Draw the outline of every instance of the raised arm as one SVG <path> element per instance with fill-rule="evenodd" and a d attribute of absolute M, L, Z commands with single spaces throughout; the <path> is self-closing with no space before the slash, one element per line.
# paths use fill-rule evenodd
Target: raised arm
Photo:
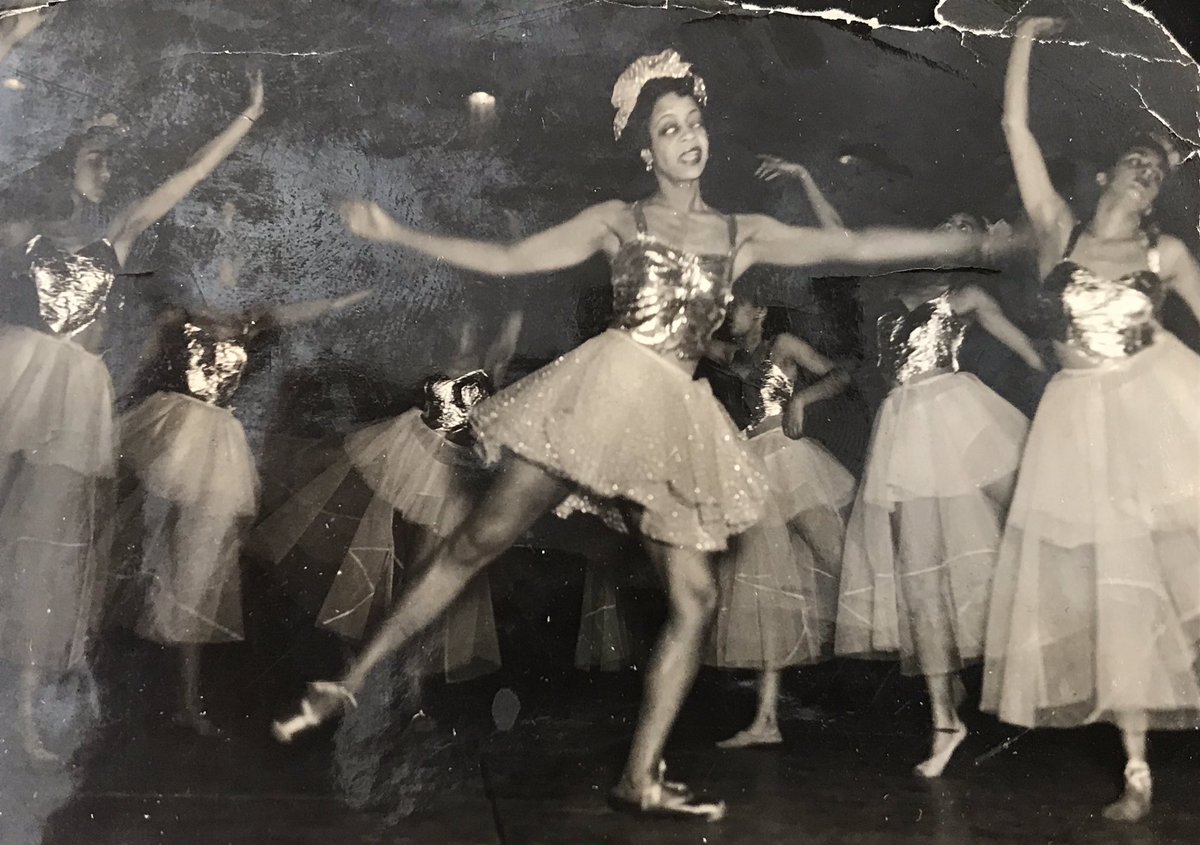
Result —
<path fill-rule="evenodd" d="M 196 153 L 182 170 L 171 177 L 145 198 L 130 205 L 113 223 L 109 231 L 109 238 L 120 262 L 124 262 L 137 237 L 161 218 L 185 197 L 194 187 L 211 173 L 233 150 L 263 112 L 263 86 L 260 72 L 251 79 L 249 104 L 227 128 Z"/>
<path fill-rule="evenodd" d="M 36 29 L 45 19 L 45 12 L 41 9 L 30 9 L 11 12 L 3 16 L 4 22 L 3 30 L 0 34 L 0 61 L 6 59 L 16 45 Z"/>
<path fill-rule="evenodd" d="M 1062 21 L 1053 18 L 1035 17 L 1024 20 L 1017 26 L 1004 85 L 1004 106 L 1002 124 L 1023 205 L 1033 227 L 1038 246 L 1039 266 L 1043 276 L 1060 259 L 1074 224 L 1074 217 L 1068 205 L 1054 188 L 1041 150 L 1029 126 L 1028 90 L 1031 52 L 1035 38 L 1061 31 Z"/>
<path fill-rule="evenodd" d="M 791 226 L 764 215 L 739 216 L 739 229 L 747 233 L 736 258 L 735 276 L 756 264 L 809 268 L 823 265 L 852 266 L 856 268 L 889 266 L 893 269 L 911 269 L 914 262 L 926 269 L 943 269 L 960 268 L 983 255 L 991 241 L 987 236 L 959 231 L 934 231 L 926 229 L 876 228 L 853 231 Z"/>
<path fill-rule="evenodd" d="M 757 176 L 765 181 L 771 181 L 782 175 L 798 179 L 820 224 L 823 228 L 844 229 L 844 223 L 838 211 L 824 195 L 806 167 L 774 156 L 763 155 L 759 157 L 762 163 L 756 172 Z"/>
<path fill-rule="evenodd" d="M 275 326 L 289 326 L 312 321 L 354 305 L 366 299 L 372 291 L 368 288 L 339 298 L 313 300 L 274 307 L 270 310 L 271 320 Z"/>
<path fill-rule="evenodd" d="M 355 201 L 343 205 L 342 212 L 348 230 L 355 236 L 377 242 L 397 245 L 432 257 L 469 271 L 500 277 L 550 272 L 581 264 L 602 250 L 610 239 L 615 240 L 615 225 L 626 205 L 616 200 L 592 206 L 564 223 L 514 242 L 506 243 L 436 235 L 410 229 L 398 223 L 377 205 L 371 202 Z"/>
<path fill-rule="evenodd" d="M 850 374 L 822 355 L 801 339 L 789 334 L 783 334 L 776 338 L 771 353 L 771 359 L 781 364 L 792 364 L 797 368 L 823 377 L 814 384 L 795 390 L 783 414 L 782 423 L 784 434 L 791 439 L 800 439 L 803 435 L 806 406 L 834 396 L 844 391 L 850 382 Z"/>
<path fill-rule="evenodd" d="M 1017 355 L 1031 368 L 1041 371 L 1045 371 L 1045 364 L 1028 337 L 1008 319 L 993 298 L 977 287 L 967 286 L 953 293 L 952 309 L 959 314 L 972 316 L 976 323 Z"/>

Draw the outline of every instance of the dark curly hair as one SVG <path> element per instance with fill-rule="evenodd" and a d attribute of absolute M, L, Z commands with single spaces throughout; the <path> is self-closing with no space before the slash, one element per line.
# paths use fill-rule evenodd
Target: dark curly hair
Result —
<path fill-rule="evenodd" d="M 635 153 L 647 147 L 650 142 L 649 120 L 655 104 L 665 95 L 670 94 L 686 97 L 694 97 L 694 77 L 690 74 L 679 78 L 658 78 L 648 81 L 639 92 L 637 101 L 621 137 L 622 144 L 629 150 Z"/>

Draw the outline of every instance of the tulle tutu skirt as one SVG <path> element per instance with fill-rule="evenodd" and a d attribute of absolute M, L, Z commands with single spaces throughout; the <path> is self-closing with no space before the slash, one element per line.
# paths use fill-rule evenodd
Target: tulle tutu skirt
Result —
<path fill-rule="evenodd" d="M 719 552 L 728 540 L 759 520 L 767 488 L 761 463 L 747 451 L 732 421 L 714 398 L 709 386 L 618 330 L 608 330 L 480 404 L 473 412 L 474 426 L 488 460 L 496 460 L 505 449 L 575 485 L 576 490 L 559 509 L 560 515 L 579 510 L 599 515 L 614 527 L 621 528 L 632 505 L 634 519 L 643 535 L 672 546 Z"/>
<path fill-rule="evenodd" d="M 1200 723 L 1200 685 L 1197 681 L 1200 627 L 1200 358 L 1164 331 L 1155 344 L 1130 358 L 1091 369 L 1065 370 L 1053 377 L 1034 420 L 1004 537 L 989 620 L 983 707 L 1007 722 L 1028 726 L 1072 726 L 1095 721 L 1111 721 L 1121 711 L 1148 711 L 1150 728 L 1194 727 Z"/>
<path fill-rule="evenodd" d="M 404 521 L 434 539 L 448 537 L 466 518 L 486 486 L 488 475 L 470 448 L 456 444 L 425 425 L 416 409 L 348 436 L 333 460 L 253 530 L 252 540 L 255 552 L 278 566 L 286 566 L 293 550 L 312 541 L 322 523 L 352 521 L 353 529 L 348 544 L 320 538 L 318 554 L 340 547 L 341 562 L 318 612 L 317 625 L 346 639 L 359 640 L 385 615 L 393 600 L 395 571 L 398 561 L 393 517 L 399 512 Z M 489 581 L 485 573 L 472 582 L 447 613 L 436 647 L 448 677 L 459 681 L 500 667 L 500 656 Z M 343 492 L 356 474 L 371 492 L 350 518 L 342 502 Z M 418 532 L 409 531 L 401 563 L 411 565 L 429 551 Z"/>
<path fill-rule="evenodd" d="M 0 655 L 16 664 L 37 666 L 51 672 L 78 666 L 84 659 L 89 637 L 99 622 L 106 596 L 109 560 L 103 542 L 103 527 L 109 514 L 115 459 L 112 385 L 103 361 L 71 340 L 19 327 L 2 327 L 0 335 Z"/>
<path fill-rule="evenodd" d="M 836 653 L 841 656 L 899 660 L 904 674 L 927 675 L 954 672 L 983 658 L 986 618 L 1004 518 L 1028 428 L 1026 417 L 969 373 L 943 373 L 911 381 L 888 394 L 876 418 L 863 479 L 847 527 L 837 620 Z"/>
<path fill-rule="evenodd" d="M 132 547 L 141 549 L 136 581 L 141 602 L 135 628 L 142 637 L 164 643 L 202 643 L 240 641 L 243 637 L 240 556 L 244 529 L 256 510 L 258 475 L 242 426 L 230 411 L 182 394 L 165 392 L 152 395 L 122 419 L 122 457 L 137 481 L 135 492 L 121 504 L 123 516 L 132 517 L 140 510 L 142 535 Z"/>

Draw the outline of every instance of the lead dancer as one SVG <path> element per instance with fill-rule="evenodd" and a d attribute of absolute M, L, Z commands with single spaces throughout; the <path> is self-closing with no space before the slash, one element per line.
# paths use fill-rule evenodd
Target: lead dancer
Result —
<path fill-rule="evenodd" d="M 641 712 L 624 774 L 609 796 L 613 807 L 630 812 L 720 818 L 722 803 L 696 803 L 684 786 L 663 782 L 662 748 L 695 675 L 717 593 L 710 555 L 760 518 L 765 490 L 763 472 L 706 386 L 691 378 L 710 336 L 722 321 L 736 278 L 755 263 L 802 267 L 826 263 L 874 263 L 961 258 L 981 246 L 982 239 L 958 233 L 879 229 L 857 233 L 792 227 L 764 215 L 724 215 L 706 205 L 699 184 L 710 154 L 701 108 L 707 100 L 704 82 L 673 49 L 639 59 L 622 74 L 613 90 L 615 136 L 630 141 L 657 185 L 649 199 L 630 204 L 614 200 L 592 206 L 568 222 L 509 245 L 428 234 L 403 227 L 372 203 L 352 203 L 345 210 L 349 229 L 363 238 L 407 247 L 474 272 L 503 277 L 550 272 L 579 264 L 602 252 L 611 261 L 615 316 L 612 328 L 475 408 L 475 434 L 490 457 L 504 462 L 490 492 L 444 545 L 340 683 L 313 683 L 296 716 L 277 727 L 285 737 L 322 722 L 347 707 L 373 667 L 432 622 L 475 575 L 521 536 L 539 516 L 552 508 L 629 513 L 666 585 L 670 611 L 649 667 Z"/>
<path fill-rule="evenodd" d="M 1200 551 L 1200 359 L 1157 322 L 1167 293 L 1174 292 L 1200 317 L 1200 266 L 1179 239 L 1158 233 L 1148 219 L 1167 173 L 1181 161 L 1170 142 L 1156 136 L 1136 136 L 1097 180 L 1103 190 L 1091 218 L 1078 218 L 1052 185 L 1040 149 L 1028 125 L 1028 78 L 1033 41 L 1062 29 L 1055 19 L 1031 18 L 1017 26 L 1005 84 L 1004 127 L 1023 202 L 1033 225 L 1043 280 L 1041 303 L 1062 369 L 1050 382 L 1034 419 L 1002 545 L 989 624 L 982 707 L 1014 725 L 1067 727 L 1102 721 L 1117 725 L 1126 756 L 1124 795 L 1103 812 L 1112 821 L 1136 821 L 1151 807 L 1151 775 L 1146 759 L 1146 730 L 1195 728 L 1200 721 Z"/>

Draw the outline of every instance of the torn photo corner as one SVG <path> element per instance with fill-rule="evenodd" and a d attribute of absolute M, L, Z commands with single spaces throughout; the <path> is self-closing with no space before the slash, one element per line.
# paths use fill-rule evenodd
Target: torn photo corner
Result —
<path fill-rule="evenodd" d="M 1070 695 L 1012 727 L 984 693 L 1003 673 L 983 644 L 992 580 L 1026 437 L 1073 367 L 1109 374 L 1150 353 L 1183 371 L 1200 340 L 1200 19 L 1188 0 L 337 0 L 0 0 L 0 691 L 13 715 L 0 731 L 0 843 L 407 842 L 791 841 L 800 828 L 816 842 L 1028 842 L 1097 834 L 1094 800 L 1120 780 L 1087 756 L 1083 734 L 1033 731 L 1060 716 L 1114 721 L 1093 686 L 1125 687 L 1086 660 L 1028 672 L 1028 695 Z M 1112 502 L 1105 528 L 1196 522 L 1194 482 L 1144 477 L 1117 453 L 1188 467 L 1191 429 L 1138 394 L 1070 381 L 1078 411 L 1045 461 L 1117 428 L 1084 414 L 1096 404 L 1145 406 L 1135 444 L 1094 459 L 1086 483 L 1066 474 L 1045 507 Z M 897 572 L 854 570 L 844 549 L 925 554 L 915 572 L 955 572 L 916 599 Z M 1140 635 L 1105 642 L 1171 642 L 1163 665 L 1192 667 L 1191 621 L 1153 615 Z M 1200 739 L 1175 733 L 1159 781 L 1188 782 Z M 908 383 L 941 391 L 912 429 L 897 409 Z M 1154 810 L 1193 830 L 1198 811 L 1168 786 Z M 954 672 L 965 671 L 968 737 L 953 725 Z M 1095 587 L 1080 580 L 1043 601 L 1082 608 Z M 1136 766 L 1119 815 L 1150 807 Z M 847 541 L 857 526 L 917 533 Z M 1068 631 L 1043 651 L 1100 635 Z M 1177 722 L 1198 725 L 1199 690 Z M 1055 823 L 1029 797 L 1056 801 Z M 1138 549 L 1175 544 L 1160 530 Z M 881 459 L 879 442 L 910 436 Z"/>

